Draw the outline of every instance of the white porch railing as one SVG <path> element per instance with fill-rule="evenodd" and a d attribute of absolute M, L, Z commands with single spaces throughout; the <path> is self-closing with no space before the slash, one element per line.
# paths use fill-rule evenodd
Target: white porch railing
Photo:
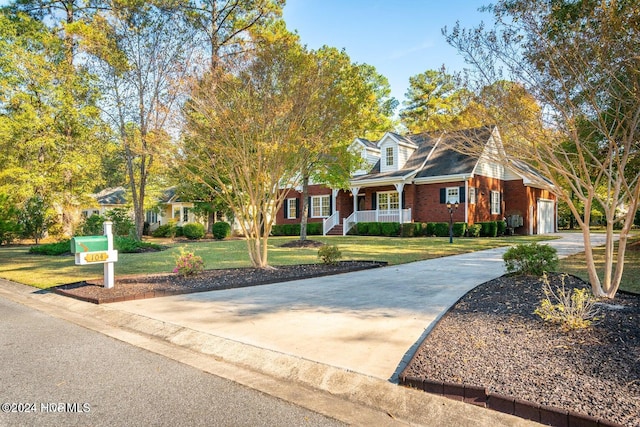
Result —
<path fill-rule="evenodd" d="M 356 224 L 360 222 L 394 222 L 407 223 L 412 221 L 411 212 L 411 208 L 401 210 L 401 215 L 399 210 L 381 210 L 357 211 L 352 214 L 343 220 L 343 235 L 346 235 L 349 230 Z"/>
<path fill-rule="evenodd" d="M 323 236 L 324 236 L 335 226 L 339 224 L 340 218 L 339 211 L 337 211 L 329 217 L 323 220 Z"/>

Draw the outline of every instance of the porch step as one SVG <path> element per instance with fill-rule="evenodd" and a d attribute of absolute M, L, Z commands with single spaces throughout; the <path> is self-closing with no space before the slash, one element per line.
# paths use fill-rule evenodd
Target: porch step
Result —
<path fill-rule="evenodd" d="M 342 236 L 343 234 L 343 225 L 341 224 L 334 226 L 332 229 L 327 232 L 327 235 L 337 235 Z"/>

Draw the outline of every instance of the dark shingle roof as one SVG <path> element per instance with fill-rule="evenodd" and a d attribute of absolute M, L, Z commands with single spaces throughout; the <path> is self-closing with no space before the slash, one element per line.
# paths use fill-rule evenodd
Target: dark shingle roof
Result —
<path fill-rule="evenodd" d="M 114 205 L 125 204 L 126 200 L 125 196 L 126 190 L 122 187 L 116 187 L 103 190 L 95 195 L 98 204 L 105 205 Z"/>

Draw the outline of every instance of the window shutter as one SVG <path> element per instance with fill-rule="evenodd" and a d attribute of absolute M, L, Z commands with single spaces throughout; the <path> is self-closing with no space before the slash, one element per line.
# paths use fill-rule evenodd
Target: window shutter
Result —
<path fill-rule="evenodd" d="M 462 187 L 459 187 L 459 202 L 461 203 L 465 203 L 466 201 L 466 190 L 464 186 L 460 186 Z"/>
<path fill-rule="evenodd" d="M 441 188 L 440 191 L 440 203 L 442 204 L 446 204 L 446 188 Z"/>
<path fill-rule="evenodd" d="M 288 219 L 289 211 L 289 205 L 290 199 L 285 199 L 284 208 L 284 219 Z"/>
<path fill-rule="evenodd" d="M 329 196 L 329 215 L 332 215 L 333 213 L 333 197 L 331 196 Z"/>
<path fill-rule="evenodd" d="M 301 199 L 297 198 L 295 200 L 295 218 L 299 218 L 300 216 L 300 200 Z"/>
<path fill-rule="evenodd" d="M 503 192 L 499 193 L 499 210 L 500 214 L 502 214 L 503 208 L 502 210 L 503 196 Z"/>
<path fill-rule="evenodd" d="M 307 217 L 311 217 L 312 211 L 312 198 L 310 197 L 308 197 L 308 208 Z"/>
<path fill-rule="evenodd" d="M 405 198 L 406 193 L 404 189 L 403 188 L 402 195 L 402 204 L 401 208 L 404 209 L 406 209 L 406 196 Z"/>
<path fill-rule="evenodd" d="M 372 208 L 373 210 L 377 210 L 377 194 L 378 193 L 374 192 L 372 194 Z"/>

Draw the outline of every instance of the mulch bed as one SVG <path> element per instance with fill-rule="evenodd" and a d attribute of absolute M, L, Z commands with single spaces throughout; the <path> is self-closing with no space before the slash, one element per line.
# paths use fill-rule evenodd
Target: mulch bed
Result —
<path fill-rule="evenodd" d="M 510 277 L 504 276 L 479 286 L 463 297 L 439 322 L 423 342 L 402 374 L 407 377 L 486 388 L 490 392 L 542 405 L 587 415 L 607 422 L 628 426 L 640 426 L 640 296 L 619 292 L 613 301 L 606 301 L 600 307 L 605 317 L 589 329 L 565 331 L 558 325 L 544 323 L 533 311 L 543 297 L 540 280 L 535 277 Z M 578 278 L 566 276 L 566 288 L 589 286 Z M 560 284 L 560 275 L 550 276 L 552 286 Z"/>
<path fill-rule="evenodd" d="M 148 275 L 124 276 L 116 276 L 114 288 L 108 289 L 104 288 L 102 279 L 80 282 L 58 286 L 53 289 L 56 293 L 97 304 L 158 297 L 190 293 L 253 286 L 337 274 L 384 266 L 387 263 L 372 261 L 344 261 L 334 264 L 310 264 L 283 266 L 265 269 L 245 268 L 207 270 L 197 276 L 185 277 L 173 273 Z"/>

